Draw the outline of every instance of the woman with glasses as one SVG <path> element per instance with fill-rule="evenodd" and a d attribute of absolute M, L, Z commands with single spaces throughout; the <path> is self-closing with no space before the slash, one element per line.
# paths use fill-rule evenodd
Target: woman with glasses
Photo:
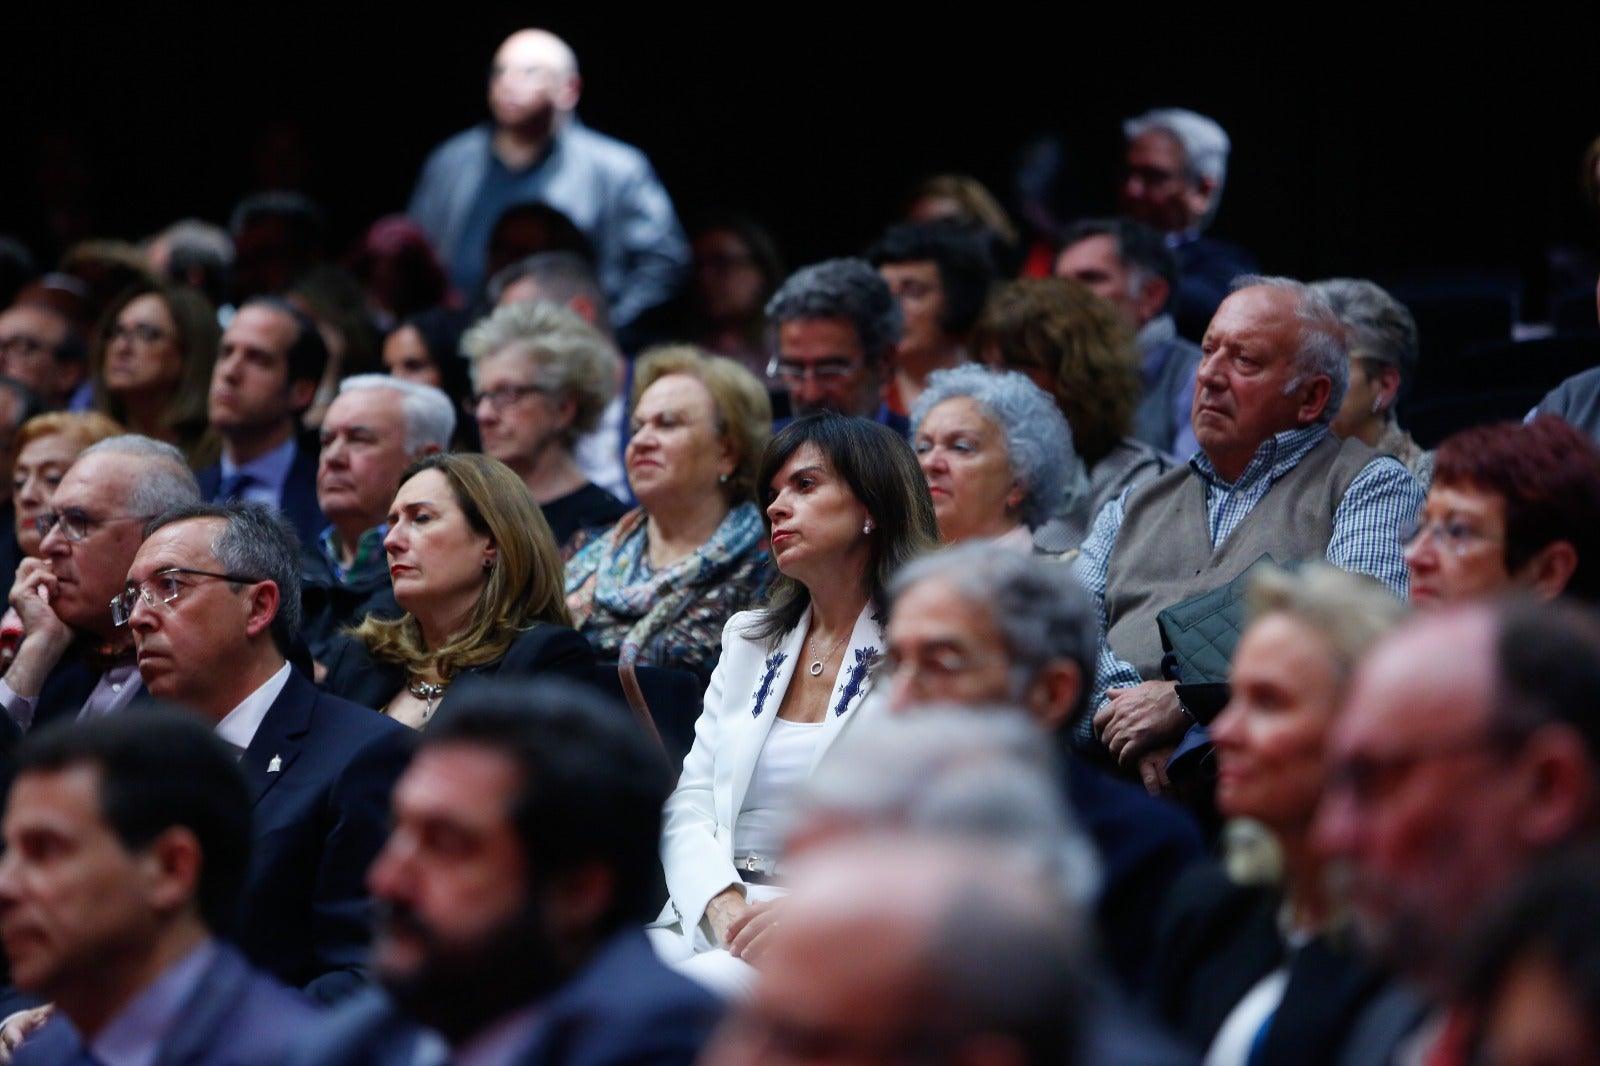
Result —
<path fill-rule="evenodd" d="M 1034 551 L 1031 532 L 1059 509 L 1070 485 L 1087 486 L 1082 464 L 1073 449 L 1071 431 L 1051 397 L 1022 375 L 971 364 L 933 373 L 911 411 L 912 445 L 929 485 L 942 539 L 949 544 L 977 538 L 1027 553 Z"/>
<path fill-rule="evenodd" d="M 434 454 L 415 462 L 404 473 L 389 515 L 384 543 L 395 599 L 406 614 L 394 620 L 369 617 L 330 653 L 323 689 L 331 693 L 371 707 L 419 730 L 431 721 L 455 683 L 467 677 L 561 674 L 587 681 L 594 661 L 588 643 L 573 629 L 562 597 L 561 562 L 549 528 L 520 479 L 504 463 L 480 454 Z"/>
<path fill-rule="evenodd" d="M 522 479 L 561 545 L 579 530 L 612 525 L 627 512 L 626 505 L 588 479 L 574 455 L 579 437 L 597 429 L 603 411 L 619 387 L 623 367 L 610 343 L 572 310 L 537 302 L 502 305 L 466 332 L 461 348 L 470 360 L 474 392 L 472 401 L 484 453 L 501 461 Z"/>
<path fill-rule="evenodd" d="M 789 814 L 810 771 L 860 712 L 863 701 L 878 682 L 883 651 L 883 592 L 890 574 L 908 560 L 937 546 L 937 526 L 925 481 L 903 439 L 883 425 L 827 412 L 800 418 L 778 433 L 764 451 L 756 479 L 766 501 L 765 522 L 778 575 L 765 609 L 734 615 L 723 631 L 722 650 L 677 787 L 665 805 L 662 854 L 670 901 L 651 933 L 659 953 L 711 982 L 740 980 L 742 963 L 758 957 L 762 935 L 776 916 L 774 887 L 782 872 L 778 859 Z"/>
<path fill-rule="evenodd" d="M 472 388 L 468 361 L 460 355 L 461 338 L 468 321 L 465 313 L 451 309 L 433 309 L 404 318 L 385 338 L 380 352 L 384 368 L 390 376 L 441 389 L 460 410 L 472 415 Z M 458 418 L 451 451 L 480 451 L 475 418 Z"/>
<path fill-rule="evenodd" d="M 1407 609 L 1386 588 L 1369 579 L 1314 562 L 1295 575 L 1267 569 L 1249 591 L 1251 616 L 1230 666 L 1231 699 L 1210 727 L 1217 765 L 1216 804 L 1229 823 L 1226 868 L 1203 864 L 1182 875 L 1168 894 L 1151 972 L 1155 1010 L 1173 1033 L 1216 1066 L 1314 1066 L 1338 1062 L 1341 1042 L 1385 978 L 1357 954 L 1331 871 L 1312 845 L 1312 825 L 1326 781 L 1325 745 L 1359 658 L 1402 621 Z"/>
<path fill-rule="evenodd" d="M 641 505 L 580 549 L 566 564 L 566 603 L 600 659 L 679 668 L 695 673 L 704 688 L 720 656 L 722 628 L 732 614 L 755 607 L 771 575 L 760 513 L 753 501 L 756 467 L 771 426 L 770 400 L 759 380 L 731 359 L 708 355 L 691 346 L 669 346 L 645 353 L 634 375 L 635 396 L 625 462 L 631 487 Z"/>
<path fill-rule="evenodd" d="M 111 304 L 100 324 L 90 355 L 90 375 L 94 383 L 96 408 L 133 432 L 176 445 L 194 470 L 214 463 L 220 454 L 220 438 L 208 426 L 207 402 L 212 371 L 221 335 L 214 308 L 192 288 L 164 283 L 141 282 L 123 291 Z"/>
<path fill-rule="evenodd" d="M 1484 598 L 1518 588 L 1546 601 L 1562 594 L 1590 604 L 1600 603 L 1600 446 L 1558 416 L 1542 416 L 1529 423 L 1504 423 L 1466 429 L 1446 439 L 1436 451 L 1432 484 L 1405 549 L 1411 604 L 1420 608 Z"/>

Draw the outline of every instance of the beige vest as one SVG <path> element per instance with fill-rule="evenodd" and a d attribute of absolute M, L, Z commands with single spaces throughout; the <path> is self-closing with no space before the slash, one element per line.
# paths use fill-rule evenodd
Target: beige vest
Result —
<path fill-rule="evenodd" d="M 1106 639 L 1114 655 L 1134 666 L 1145 680 L 1160 680 L 1162 652 L 1157 613 L 1192 596 L 1225 585 L 1265 553 L 1281 564 L 1324 556 L 1333 532 L 1333 516 L 1352 481 L 1378 453 L 1353 438 L 1341 441 L 1330 433 L 1274 484 L 1220 546 L 1211 545 L 1203 479 L 1186 466 L 1174 469 L 1136 489 L 1127 503 L 1123 521 L 1108 562 L 1105 607 L 1110 623 Z"/>

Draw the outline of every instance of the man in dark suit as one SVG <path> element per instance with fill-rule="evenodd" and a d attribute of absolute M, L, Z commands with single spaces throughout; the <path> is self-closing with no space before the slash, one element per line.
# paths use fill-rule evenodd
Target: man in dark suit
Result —
<path fill-rule="evenodd" d="M 1179 332 L 1197 342 L 1237 276 L 1256 273 L 1259 267 L 1253 256 L 1237 246 L 1203 235 L 1217 214 L 1224 185 L 1232 142 L 1220 125 L 1208 117 L 1180 108 L 1160 108 L 1124 121 L 1123 128 L 1127 143 L 1124 174 L 1119 200 L 1121 213 L 1146 224 L 1163 234 L 1178 259 L 1179 277 L 1172 308 Z"/>
<path fill-rule="evenodd" d="M 418 753 L 395 790 L 393 832 L 368 877 L 381 909 L 372 966 L 383 988 L 349 1003 L 310 1031 L 296 1063 L 386 1066 L 427 1061 L 450 1061 L 598 1066 L 646 1062 L 668 1066 L 692 1061 L 719 1013 L 714 998 L 658 961 L 639 926 L 655 910 L 661 804 L 669 788 L 666 764 L 630 721 L 588 688 L 555 679 L 515 684 L 481 681 L 424 734 Z"/>
<path fill-rule="evenodd" d="M 208 399 L 208 420 L 224 439 L 221 461 L 197 473 L 203 498 L 219 503 L 237 498 L 275 506 L 291 520 L 303 545 L 313 546 L 327 524 L 315 494 L 318 454 L 315 442 L 299 438 L 300 418 L 313 401 L 327 365 L 328 350 L 315 323 L 291 305 L 276 297 L 259 297 L 245 302 L 225 331 L 213 372 Z"/>
<path fill-rule="evenodd" d="M 891 587 L 891 614 L 886 633 L 891 664 L 889 705 L 898 713 L 936 704 L 1015 706 L 1027 712 L 1042 729 L 1061 739 L 1064 767 L 1063 793 L 1070 809 L 1096 843 L 1105 875 L 1095 914 L 1106 966 L 1131 991 L 1142 984 L 1152 951 L 1155 923 L 1172 880 L 1205 852 L 1196 820 L 1176 805 L 1149 796 L 1138 787 L 1111 777 L 1067 750 L 1064 737 L 1086 709 L 1097 644 L 1097 625 L 1090 599 L 1060 563 L 968 544 L 920 559 L 900 571 Z"/>
<path fill-rule="evenodd" d="M 180 453 L 171 445 L 138 435 L 124 435 L 96 443 L 76 458 L 54 491 L 38 558 L 25 559 L 18 568 L 9 599 L 22 619 L 27 636 L 0 684 L 0 705 L 5 712 L 0 731 L 14 736 L 54 717 L 94 716 L 120 710 L 134 699 L 140 687 L 129 634 L 114 623 L 108 602 L 122 588 L 148 519 L 170 507 L 198 501 L 195 481 Z"/>
<path fill-rule="evenodd" d="M 221 506 L 198 504 L 170 510 L 155 520 L 129 571 L 126 591 L 117 598 L 114 614 L 133 630 L 140 674 L 151 694 L 198 712 L 214 723 L 216 734 L 238 752 L 253 809 L 255 853 L 243 897 L 240 945 L 255 963 L 326 1003 L 358 988 L 369 934 L 370 904 L 363 881 L 367 865 L 383 842 L 389 793 L 408 753 L 410 731 L 372 711 L 321 693 L 286 661 L 300 618 L 298 545 L 282 516 L 261 504 L 237 503 Z"/>
<path fill-rule="evenodd" d="M 250 966 L 220 939 L 230 928 L 249 859 L 249 801 L 228 749 L 189 716 L 155 710 L 45 730 L 25 743 L 4 819 L 5 853 L 0 862 L 0 932 L 17 986 L 55 1004 L 49 1020 L 31 1036 L 14 1030 L 0 1035 L 8 1049 L 27 1036 L 14 1061 L 21 1066 L 93 1062 L 175 1064 L 277 1064 L 289 1039 L 315 1012 L 306 1000 Z"/>

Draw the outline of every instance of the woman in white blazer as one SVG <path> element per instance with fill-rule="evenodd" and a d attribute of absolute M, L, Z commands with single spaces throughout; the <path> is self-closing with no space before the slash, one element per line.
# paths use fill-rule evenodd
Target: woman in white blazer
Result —
<path fill-rule="evenodd" d="M 722 650 L 677 787 L 665 806 L 662 856 L 670 899 L 653 938 L 664 957 L 680 960 L 721 947 L 748 957 L 768 924 L 786 813 L 811 769 L 850 724 L 876 681 L 883 648 L 882 591 L 895 568 L 938 545 L 937 523 L 925 479 L 908 444 L 890 429 L 867 420 L 825 413 L 797 419 L 773 438 L 763 456 L 756 485 L 766 500 L 765 521 L 779 575 L 765 610 L 738 613 L 724 627 Z"/>

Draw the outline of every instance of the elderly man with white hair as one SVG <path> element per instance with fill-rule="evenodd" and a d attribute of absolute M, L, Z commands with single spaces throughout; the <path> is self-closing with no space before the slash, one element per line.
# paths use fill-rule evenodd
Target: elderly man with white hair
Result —
<path fill-rule="evenodd" d="M 1203 235 L 1218 211 L 1232 143 L 1218 122 L 1195 112 L 1178 108 L 1158 108 L 1124 121 L 1123 129 L 1127 144 L 1124 172 L 1119 198 L 1120 212 L 1162 232 L 1179 261 L 1180 275 L 1171 310 L 1183 335 L 1198 338 L 1227 293 L 1234 278 L 1258 270 L 1255 258 L 1241 248 Z"/>
<path fill-rule="evenodd" d="M 330 522 L 314 546 L 305 547 L 302 560 L 303 635 L 315 660 L 320 662 L 341 630 L 375 612 L 396 618 L 402 613 L 393 599 L 383 538 L 387 530 L 386 520 L 401 472 L 416 458 L 447 449 L 457 422 L 453 403 L 440 389 L 387 375 L 365 374 L 346 378 L 323 419 L 320 435 L 321 448 L 316 483 L 319 506 Z"/>
<path fill-rule="evenodd" d="M 1104 631 L 1093 689 L 1093 714 L 1076 738 L 1087 751 L 1107 753 L 1154 792 L 1167 785 L 1166 762 L 1194 723 L 1162 665 L 1165 652 L 1157 616 L 1167 608 L 1227 585 L 1265 555 L 1280 565 L 1313 558 L 1377 578 L 1402 597 L 1408 588 L 1401 529 L 1415 518 L 1424 497 L 1420 484 L 1400 463 L 1356 439 L 1339 440 L 1328 428 L 1347 388 L 1349 367 L 1343 328 L 1322 296 L 1293 279 L 1249 277 L 1223 302 L 1205 335 L 1193 409 L 1193 427 L 1202 452 L 1182 466 L 1130 490 L 1103 509 L 1074 566 L 1077 577 L 1096 599 Z"/>

